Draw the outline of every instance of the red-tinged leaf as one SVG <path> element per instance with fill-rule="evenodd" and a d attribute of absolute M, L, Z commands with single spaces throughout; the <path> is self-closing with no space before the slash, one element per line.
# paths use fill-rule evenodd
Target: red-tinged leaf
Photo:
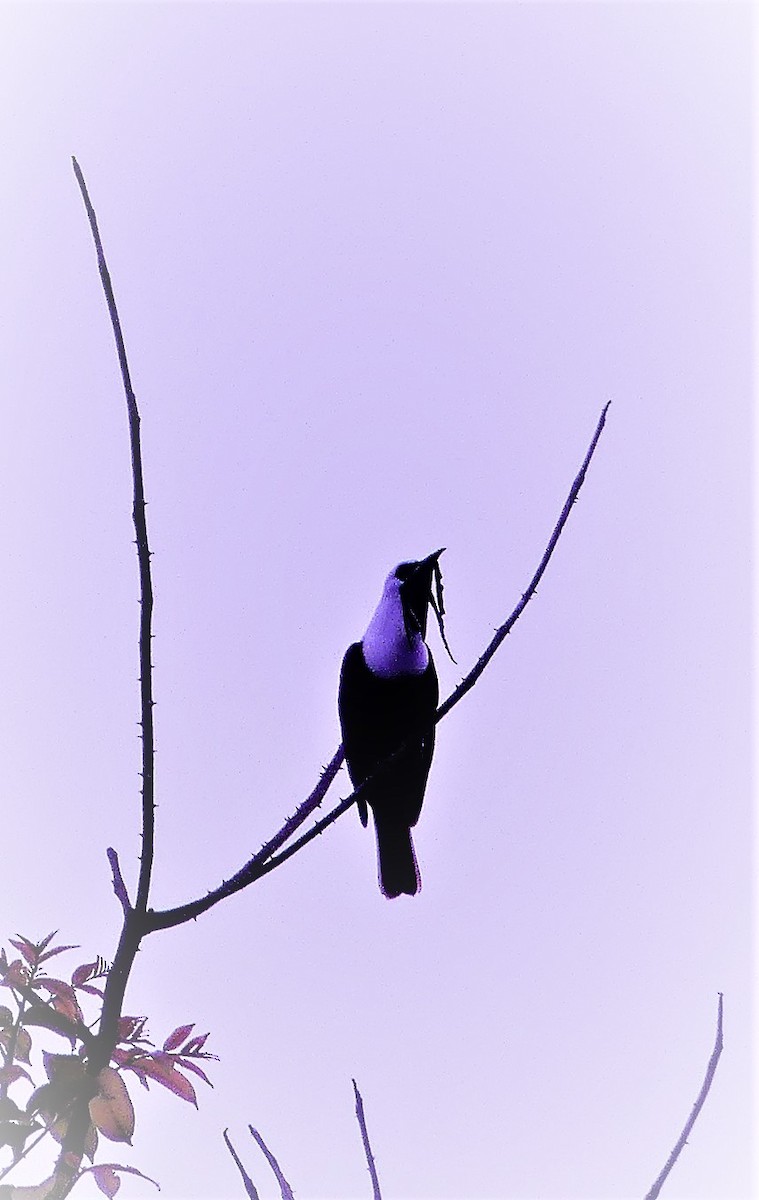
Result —
<path fill-rule="evenodd" d="M 194 1024 L 187 1024 L 176 1028 L 166 1039 L 163 1045 L 163 1051 L 172 1051 L 181 1045 L 186 1039 L 194 1027 Z"/>
<path fill-rule="evenodd" d="M 104 978 L 108 973 L 108 965 L 101 957 L 94 961 L 95 962 L 82 964 L 73 971 L 71 978 L 71 982 L 74 987 L 80 987 L 87 982 L 95 978 Z"/>
<path fill-rule="evenodd" d="M 54 930 L 39 942 L 37 947 L 40 952 L 44 951 L 48 945 L 58 932 L 58 930 Z"/>
<path fill-rule="evenodd" d="M 183 1054 L 188 1055 L 196 1054 L 200 1052 L 209 1036 L 209 1032 L 201 1036 L 197 1036 L 189 1041 L 188 1042 L 183 1049 Z"/>
<path fill-rule="evenodd" d="M 69 1122 L 67 1117 L 61 1117 L 56 1119 L 53 1123 L 48 1126 L 48 1130 L 56 1142 L 62 1144 L 68 1130 L 68 1126 Z M 47 1111 L 43 1109 L 42 1112 Z"/>
<path fill-rule="evenodd" d="M 101 1191 L 108 1197 L 114 1196 L 118 1190 L 121 1181 L 116 1178 L 115 1190 L 108 1190 L 101 1182 L 101 1177 L 108 1182 L 108 1187 L 113 1187 L 112 1178 L 116 1177 L 114 1173 L 126 1173 L 137 1176 L 151 1183 L 160 1191 L 160 1187 L 157 1182 L 135 1168 L 115 1163 L 103 1163 L 86 1169 L 80 1174 L 92 1173 Z"/>
<path fill-rule="evenodd" d="M 99 1138 L 98 1132 L 94 1125 L 90 1122 L 85 1140 L 84 1148 L 84 1154 L 92 1162 L 94 1162 L 94 1158 L 97 1151 Z"/>
<path fill-rule="evenodd" d="M 123 1042 L 148 1041 L 141 1036 L 145 1028 L 147 1021 L 146 1017 L 123 1016 L 119 1019 L 118 1026 L 118 1041 Z"/>
<path fill-rule="evenodd" d="M 104 990 L 96 987 L 90 984 L 82 984 L 78 986 L 78 990 L 81 990 L 91 995 L 97 996 L 102 999 L 104 996 Z"/>
<path fill-rule="evenodd" d="M 54 996 L 66 999 L 76 1004 L 76 995 L 71 985 L 61 980 L 44 976 L 35 981 L 35 986 L 45 989 Z"/>
<path fill-rule="evenodd" d="M 28 964 L 34 966 L 38 960 L 38 951 L 36 946 L 23 936 L 19 935 L 18 939 L 9 938 L 9 943 L 19 950 Z"/>
<path fill-rule="evenodd" d="M 32 1044 L 31 1036 L 25 1028 L 19 1027 L 17 1031 L 16 1042 L 15 1057 L 22 1062 L 29 1064 L 30 1060 L 29 1056 Z"/>
<path fill-rule="evenodd" d="M 60 1014 L 73 1023 L 79 1022 L 83 1022 L 83 1015 L 77 1002 L 66 997 L 54 997 L 52 1004 L 54 1011 Z"/>
<path fill-rule="evenodd" d="M 111 1067 L 104 1067 L 97 1076 L 98 1094 L 90 1101 L 89 1108 L 91 1120 L 100 1132 L 109 1140 L 131 1144 L 135 1121 L 134 1110 L 125 1084 L 119 1072 Z"/>
<path fill-rule="evenodd" d="M 178 1065 L 182 1067 L 183 1070 L 188 1070 L 194 1073 L 206 1082 L 209 1086 L 214 1087 L 210 1080 L 200 1066 L 195 1062 L 182 1057 L 177 1060 Z"/>
<path fill-rule="evenodd" d="M 196 1095 L 193 1085 L 176 1068 L 175 1064 L 168 1058 L 159 1058 L 155 1055 L 140 1061 L 140 1069 L 145 1075 L 161 1084 L 176 1095 L 197 1107 Z"/>
<path fill-rule="evenodd" d="M 59 946 L 39 955 L 38 962 L 41 963 L 63 952 L 80 948 L 75 945 L 66 945 L 64 946 Z"/>
<path fill-rule="evenodd" d="M 71 1055 L 55 1054 L 43 1051 L 42 1057 L 44 1069 L 50 1081 L 71 1088 L 78 1086 L 85 1074 L 85 1068 L 83 1060 L 78 1055 Z"/>
<path fill-rule="evenodd" d="M 109 1164 L 102 1164 L 92 1168 L 92 1173 L 96 1183 L 101 1192 L 110 1198 L 114 1197 L 117 1193 L 121 1185 L 121 1180 Z"/>
<path fill-rule="evenodd" d="M 9 1085 L 22 1077 L 33 1083 L 32 1079 L 28 1072 L 17 1064 L 15 1063 L 9 1066 L 0 1068 L 0 1084 Z"/>
<path fill-rule="evenodd" d="M 18 988 L 27 985 L 30 977 L 28 969 L 23 964 L 21 959 L 16 959 L 8 965 L 2 982 L 6 986 Z"/>

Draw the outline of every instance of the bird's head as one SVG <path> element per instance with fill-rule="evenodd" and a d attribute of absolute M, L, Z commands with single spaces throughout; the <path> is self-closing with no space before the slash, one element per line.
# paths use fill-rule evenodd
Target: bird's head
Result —
<path fill-rule="evenodd" d="M 444 613 L 442 576 L 439 559 L 445 548 L 441 548 L 420 561 L 403 562 L 397 566 L 387 582 L 398 588 L 402 607 L 404 627 L 410 645 L 417 632 L 424 639 L 426 635 L 428 605 L 432 606 L 435 613 L 445 649 L 454 662 L 445 637 L 443 622 Z"/>

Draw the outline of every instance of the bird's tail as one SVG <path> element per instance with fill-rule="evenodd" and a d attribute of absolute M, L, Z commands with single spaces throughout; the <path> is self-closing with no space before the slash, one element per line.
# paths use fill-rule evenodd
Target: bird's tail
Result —
<path fill-rule="evenodd" d="M 421 886 L 421 879 L 409 827 L 402 822 L 375 812 L 375 821 L 377 837 L 379 880 L 381 890 L 387 898 L 394 898 L 401 894 L 415 895 Z"/>

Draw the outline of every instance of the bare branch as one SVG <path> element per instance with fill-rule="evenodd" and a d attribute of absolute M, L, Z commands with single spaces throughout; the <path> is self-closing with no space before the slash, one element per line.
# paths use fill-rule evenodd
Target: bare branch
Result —
<path fill-rule="evenodd" d="M 248 1127 L 250 1132 L 269 1163 L 276 1177 L 280 1187 L 281 1195 L 282 1200 L 296 1200 L 290 1186 L 283 1174 L 276 1159 L 266 1145 L 263 1139 L 256 1129 L 249 1125 Z"/>
<path fill-rule="evenodd" d="M 381 1192 L 374 1159 L 372 1153 L 365 1118 L 362 1098 L 355 1079 L 352 1079 L 356 1102 L 356 1114 L 362 1138 L 363 1145 L 373 1189 L 373 1200 L 382 1200 Z"/>
<path fill-rule="evenodd" d="M 149 910 L 146 916 L 147 931 L 169 928 L 186 922 L 197 917 L 225 898 L 248 886 L 271 868 L 265 866 L 267 860 L 303 823 L 321 802 L 342 764 L 344 757 L 343 749 L 341 745 L 323 772 L 317 785 L 309 796 L 271 839 L 233 876 L 204 897 L 172 909 L 160 911 Z"/>
<path fill-rule="evenodd" d="M 527 589 L 518 604 L 505 623 L 499 627 L 490 643 L 474 667 L 439 708 L 436 715 L 435 723 L 439 722 L 462 698 L 474 685 L 520 616 L 527 604 L 534 594 L 551 557 L 584 481 L 587 470 L 596 448 L 606 421 L 606 416 L 611 402 L 607 402 L 602 411 L 592 440 L 582 465 L 573 483 L 566 501 L 540 563 Z"/>
<path fill-rule="evenodd" d="M 717 1029 L 714 1047 L 708 1063 L 704 1081 L 684 1128 L 665 1165 L 652 1187 L 646 1195 L 645 1200 L 655 1200 L 659 1196 L 663 1185 L 676 1162 L 683 1148 L 707 1097 L 723 1047 L 723 993 L 718 993 Z"/>
<path fill-rule="evenodd" d="M 223 1137 L 229 1151 L 241 1175 L 246 1191 L 247 1196 L 252 1200 L 259 1200 L 259 1194 L 234 1148 L 228 1135 L 228 1129 L 223 1130 Z"/>
<path fill-rule="evenodd" d="M 172 909 L 147 912 L 147 921 L 150 931 L 172 927 L 195 918 L 228 896 L 248 886 L 283 863 L 320 834 L 352 806 L 378 773 L 385 770 L 405 749 L 405 743 L 378 766 L 374 774 L 299 838 L 276 855 L 276 851 L 288 840 L 318 806 L 335 776 L 344 758 L 343 747 L 339 747 L 314 790 L 276 835 L 233 876 L 203 898 Z M 499 627 L 490 643 L 473 668 L 438 709 L 433 724 L 440 722 L 475 684 L 534 594 L 551 557 L 584 481 L 587 470 L 603 430 L 610 402 L 602 410 L 592 441 L 572 486 L 543 556 L 527 589 L 506 622 Z"/>
<path fill-rule="evenodd" d="M 125 917 L 131 912 L 131 905 L 125 884 L 121 873 L 118 855 L 115 849 L 107 847 L 107 856 L 111 867 L 112 875 L 112 883 L 114 892 L 121 904 Z"/>
<path fill-rule="evenodd" d="M 140 417 L 132 386 L 120 321 L 94 209 L 78 161 L 72 158 L 73 168 L 84 202 L 96 251 L 99 270 L 114 334 L 127 404 L 130 438 L 133 482 L 133 514 L 139 567 L 141 612 L 139 644 L 141 702 L 142 758 L 142 797 L 143 819 L 141 864 L 135 910 L 143 914 L 147 908 L 154 853 L 154 743 L 151 648 L 151 630 L 153 599 L 149 548 L 146 521 L 140 437 Z"/>

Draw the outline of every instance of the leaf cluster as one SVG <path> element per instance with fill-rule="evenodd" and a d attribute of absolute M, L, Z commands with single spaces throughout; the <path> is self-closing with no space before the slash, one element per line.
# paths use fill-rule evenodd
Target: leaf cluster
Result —
<path fill-rule="evenodd" d="M 75 1107 L 85 1102 L 90 1115 L 83 1152 L 92 1165 L 79 1172 L 92 1174 L 104 1195 L 114 1197 L 120 1185 L 119 1171 L 141 1174 L 136 1168 L 94 1163 L 100 1136 L 110 1141 L 131 1144 L 136 1116 L 123 1075 L 131 1071 L 146 1089 L 151 1079 L 197 1108 L 195 1089 L 187 1074 L 193 1074 L 212 1086 L 200 1063 L 217 1057 L 204 1048 L 209 1034 L 194 1035 L 192 1023 L 175 1027 L 159 1049 L 147 1038 L 147 1017 L 121 1016 L 109 1064 L 93 1070 L 92 1062 L 109 964 L 100 957 L 75 967 L 67 980 L 49 975 L 47 965 L 52 958 L 78 947 L 52 944 L 57 930 L 36 943 L 23 935 L 8 940 L 19 956 L 10 958 L 4 947 L 0 948 L 0 987 L 6 990 L 9 1003 L 0 1005 L 0 1154 L 9 1150 L 11 1162 L 0 1170 L 0 1180 L 46 1136 L 63 1145 Z M 68 1041 L 68 1052 L 54 1052 L 35 1044 L 41 1030 Z M 24 1102 L 19 1093 L 24 1086 L 32 1089 Z M 19 1190 L 0 1188 L 0 1197 Z M 39 1048 L 38 1062 L 31 1055 Z"/>

